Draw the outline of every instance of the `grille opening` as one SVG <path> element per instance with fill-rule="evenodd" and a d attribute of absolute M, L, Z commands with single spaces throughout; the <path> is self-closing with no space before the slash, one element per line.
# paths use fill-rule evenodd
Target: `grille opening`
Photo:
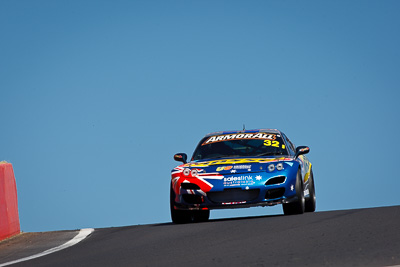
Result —
<path fill-rule="evenodd" d="M 215 203 L 234 202 L 251 201 L 256 199 L 259 195 L 260 189 L 243 190 L 239 188 L 235 188 L 237 189 L 225 189 L 224 191 L 214 192 L 208 192 L 207 195 L 210 201 L 214 202 Z"/>
<path fill-rule="evenodd" d="M 283 196 L 285 192 L 285 188 L 274 188 L 276 189 L 271 189 L 266 192 L 265 200 L 266 199 L 274 199 L 279 198 Z"/>
<path fill-rule="evenodd" d="M 191 204 L 199 204 L 203 203 L 203 197 L 199 195 L 185 194 L 183 194 L 182 197 L 185 202 Z"/>
<path fill-rule="evenodd" d="M 278 176 L 280 177 L 275 177 L 268 180 L 265 184 L 266 185 L 271 185 L 284 183 L 286 178 L 285 176 Z"/>
<path fill-rule="evenodd" d="M 182 189 L 198 190 L 201 188 L 197 185 L 192 183 L 182 183 L 181 186 Z"/>

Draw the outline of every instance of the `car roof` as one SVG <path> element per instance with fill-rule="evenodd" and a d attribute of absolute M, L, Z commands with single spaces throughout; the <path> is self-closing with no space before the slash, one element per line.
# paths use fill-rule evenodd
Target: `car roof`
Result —
<path fill-rule="evenodd" d="M 250 133 L 265 132 L 279 134 L 283 133 L 280 130 L 276 129 L 252 129 L 250 130 L 244 130 L 228 131 L 224 131 L 214 132 L 210 133 L 205 136 L 206 137 L 217 135 L 229 134 L 246 133 Z"/>

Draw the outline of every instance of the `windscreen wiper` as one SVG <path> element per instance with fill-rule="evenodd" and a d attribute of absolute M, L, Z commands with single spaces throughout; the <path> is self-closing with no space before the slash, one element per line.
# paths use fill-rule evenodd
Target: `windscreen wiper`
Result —
<path fill-rule="evenodd" d="M 213 159 L 226 158 L 230 158 L 241 157 L 238 155 L 223 155 L 225 156 L 220 156 L 208 158 L 204 158 L 207 159 Z"/>
<path fill-rule="evenodd" d="M 266 153 L 262 153 L 255 156 L 262 156 L 277 155 L 283 155 L 283 153 L 281 152 L 264 152 Z"/>

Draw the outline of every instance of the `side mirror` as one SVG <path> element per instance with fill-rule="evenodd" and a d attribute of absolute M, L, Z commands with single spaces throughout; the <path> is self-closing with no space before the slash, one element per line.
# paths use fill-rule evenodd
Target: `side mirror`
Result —
<path fill-rule="evenodd" d="M 174 160 L 177 161 L 185 163 L 187 163 L 187 154 L 185 153 L 178 153 L 174 155 Z"/>
<path fill-rule="evenodd" d="M 305 146 L 300 146 L 296 148 L 296 151 L 295 158 L 298 158 L 298 156 L 309 153 L 310 149 L 309 147 Z"/>

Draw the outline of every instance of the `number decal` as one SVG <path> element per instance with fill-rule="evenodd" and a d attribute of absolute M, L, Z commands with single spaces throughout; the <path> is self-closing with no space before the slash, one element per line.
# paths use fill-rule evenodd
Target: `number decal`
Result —
<path fill-rule="evenodd" d="M 280 148 L 279 147 L 279 141 L 277 141 L 265 140 L 264 143 L 265 146 L 271 146 Z"/>
<path fill-rule="evenodd" d="M 271 146 L 271 140 L 265 140 L 264 143 L 265 146 Z"/>

